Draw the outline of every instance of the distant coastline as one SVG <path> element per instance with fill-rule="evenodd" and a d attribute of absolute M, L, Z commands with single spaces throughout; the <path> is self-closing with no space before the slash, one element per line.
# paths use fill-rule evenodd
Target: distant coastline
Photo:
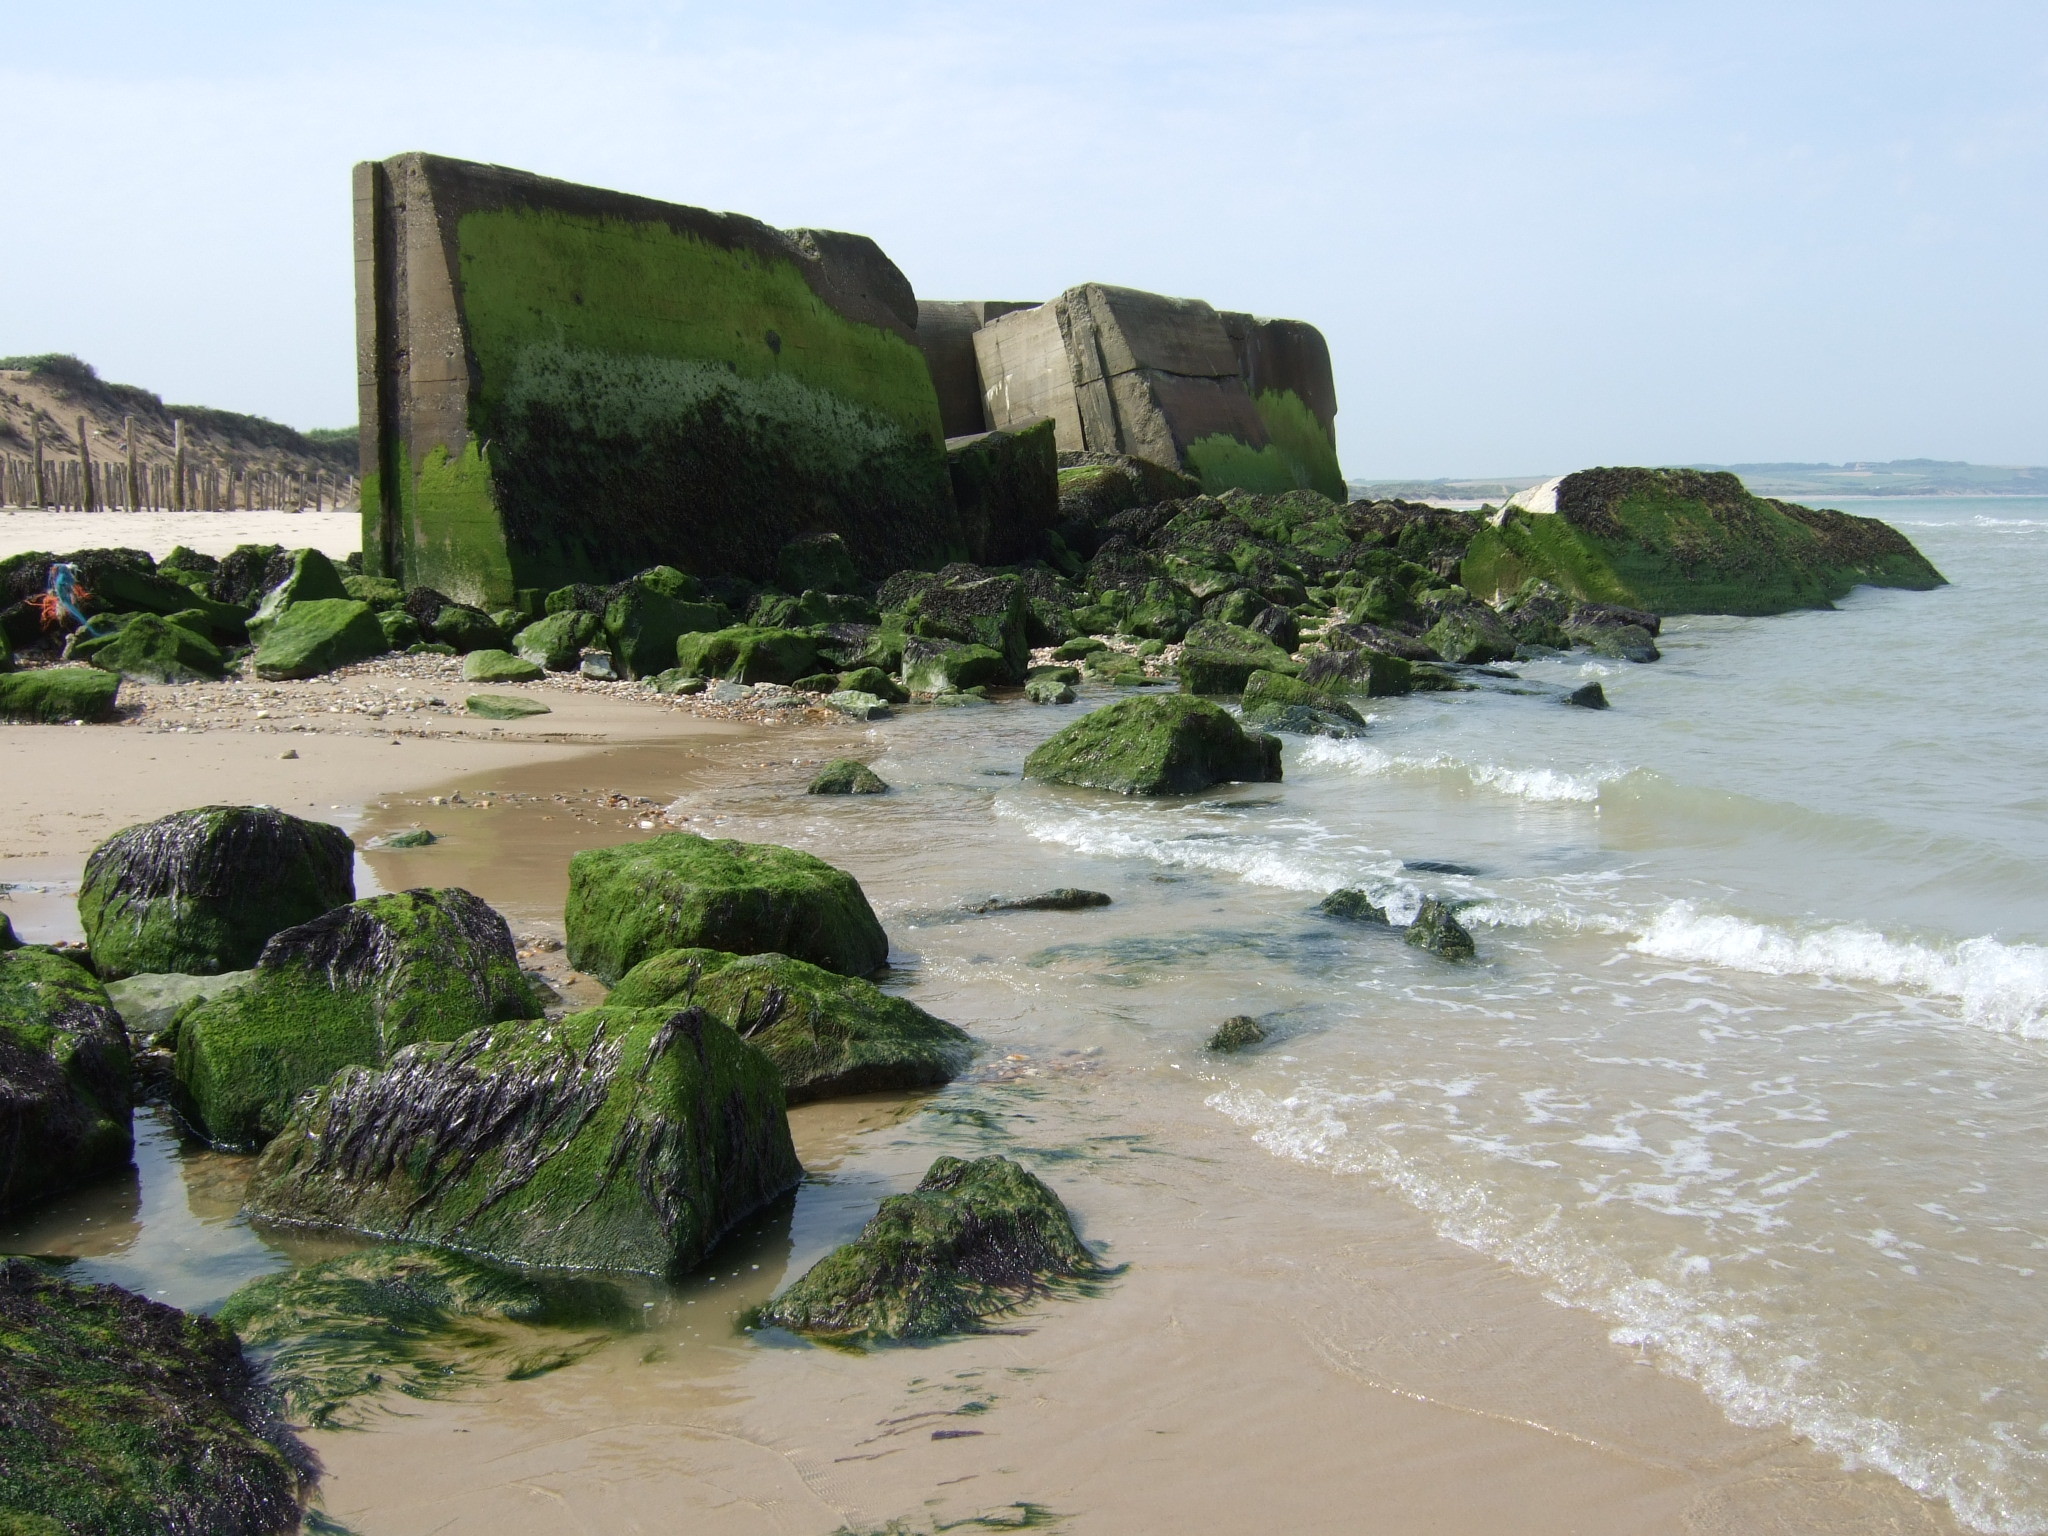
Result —
<path fill-rule="evenodd" d="M 2048 495 L 2048 467 L 1978 465 L 1960 461 L 1904 459 L 1883 462 L 1813 463 L 1692 464 L 1684 467 L 1735 472 L 1753 494 L 1791 499 Z M 1496 503 L 1550 477 L 1543 475 L 1416 480 L 1353 480 L 1348 483 L 1352 496 L 1363 499 L 1399 499 L 1469 505 Z"/>

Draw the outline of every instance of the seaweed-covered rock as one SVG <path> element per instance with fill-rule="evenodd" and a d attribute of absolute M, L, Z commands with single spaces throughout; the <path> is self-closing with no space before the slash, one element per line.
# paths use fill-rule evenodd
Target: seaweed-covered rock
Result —
<path fill-rule="evenodd" d="M 135 615 L 110 634 L 74 642 L 71 655 L 103 670 L 135 680 L 163 684 L 220 679 L 226 666 L 223 654 L 211 640 L 164 617 L 143 612 Z"/>
<path fill-rule="evenodd" d="M 77 901 L 80 919 L 97 968 L 106 978 L 165 972 L 212 974 L 250 968 L 273 934 L 353 900 L 353 845 L 339 827 L 298 818 L 268 807 L 208 806 L 179 812 L 117 832 L 88 856 Z"/>
<path fill-rule="evenodd" d="M 789 1134 L 780 1080 L 768 1059 L 703 1010 L 604 1007 L 545 1023 L 494 1024 L 446 1044 L 413 1045 L 381 1068 L 341 1072 L 295 1110 L 287 1131 L 270 1144 L 251 1178 L 246 1207 L 253 1216 L 303 1225 L 349 1229 L 535 1265 L 680 1275 L 695 1266 L 727 1230 L 797 1184 L 802 1172 Z"/>
<path fill-rule="evenodd" d="M 1268 1034 L 1255 1018 L 1248 1015 L 1238 1015 L 1227 1019 L 1213 1031 L 1207 1042 L 1207 1050 L 1220 1053 L 1232 1053 L 1264 1042 Z"/>
<path fill-rule="evenodd" d="M 549 614 L 520 630 L 512 641 L 513 648 L 522 659 L 552 671 L 574 670 L 584 649 L 602 637 L 603 629 L 599 616 L 582 609 L 571 608 Z M 671 651 L 666 664 L 672 665 L 675 657 Z"/>
<path fill-rule="evenodd" d="M 974 559 L 997 565 L 1029 560 L 1046 553 L 1047 535 L 1061 517 L 1054 423 L 1049 417 L 1029 426 L 948 439 L 947 452 L 949 474 L 967 545 Z"/>
<path fill-rule="evenodd" d="M 1573 690 L 1564 697 L 1563 702 L 1569 705 L 1598 710 L 1608 709 L 1610 705 L 1601 683 L 1596 680 L 1584 684 Z"/>
<path fill-rule="evenodd" d="M 1517 641 L 1492 610 L 1472 603 L 1447 612 L 1421 637 L 1441 659 L 1456 663 L 1477 664 L 1510 659 L 1515 655 Z"/>
<path fill-rule="evenodd" d="M 463 657 L 462 676 L 464 681 L 487 683 L 516 683 L 533 681 L 544 675 L 544 668 L 539 664 L 501 649 L 486 648 L 471 651 Z"/>
<path fill-rule="evenodd" d="M 1041 677 L 1028 680 L 1024 688 L 1025 698 L 1034 705 L 1062 705 L 1074 702 L 1077 696 L 1072 686 L 1057 677 Z"/>
<path fill-rule="evenodd" d="M 366 898 L 279 933 L 267 944 L 248 984 L 201 1005 L 179 1021 L 176 1080 L 187 1117 L 216 1145 L 250 1148 L 280 1130 L 295 1099 L 345 1067 L 379 1065 L 402 1047 L 421 1041 L 445 1041 L 489 1023 L 539 1017 L 541 1009 L 520 969 L 509 929 L 501 915 L 465 889 L 420 889 Z"/>
<path fill-rule="evenodd" d="M 104 721 L 113 718 L 121 680 L 119 675 L 83 666 L 43 668 L 0 674 L 0 721 L 63 723 L 74 721 Z"/>
<path fill-rule="evenodd" d="M 975 566 L 951 565 L 936 573 L 900 572 L 883 584 L 880 595 L 886 627 L 897 629 L 905 636 L 983 648 L 998 657 L 999 674 L 975 682 L 1020 682 L 1029 663 L 1030 608 L 1022 581 L 1014 574 L 985 572 Z M 906 675 L 910 663 L 906 645 Z M 917 688 L 905 675 L 906 686 Z"/>
<path fill-rule="evenodd" d="M 1468 959 L 1477 952 L 1470 932 L 1460 923 L 1449 905 L 1435 897 L 1424 901 L 1405 937 L 1406 943 L 1447 959 Z"/>
<path fill-rule="evenodd" d="M 277 1536 L 299 1530 L 301 1497 L 311 1487 L 314 1459 L 276 1420 L 270 1397 L 231 1332 L 209 1317 L 181 1312 L 115 1286 L 74 1284 L 27 1260 L 0 1260 L 0 1529 L 32 1536 L 90 1533 L 94 1536 Z"/>
<path fill-rule="evenodd" d="M 684 634 L 677 643 L 673 662 L 687 672 L 709 678 L 722 677 L 735 682 L 789 684 L 818 670 L 818 639 L 811 631 L 758 628 L 742 625 L 716 631 Z"/>
<path fill-rule="evenodd" d="M 1346 737 L 1363 733 L 1366 723 L 1363 717 L 1338 694 L 1322 691 L 1296 678 L 1262 670 L 1252 673 L 1244 686 L 1242 718 L 1248 724 L 1266 729 L 1301 734 Z"/>
<path fill-rule="evenodd" d="M 413 1398 L 432 1399 L 497 1380 L 527 1380 L 574 1361 L 606 1341 L 606 1331 L 630 1324 L 632 1312 L 616 1285 L 594 1279 L 525 1274 L 467 1256 L 416 1246 L 385 1245 L 254 1280 L 233 1294 L 216 1314 L 258 1357 L 293 1421 L 314 1428 L 348 1428 L 360 1424 L 368 1397 L 391 1390 Z"/>
<path fill-rule="evenodd" d="M 904 642 L 901 679 L 903 688 L 914 694 L 937 694 L 1002 683 L 1010 677 L 1012 671 L 1001 652 L 986 646 L 947 640 L 934 640 L 912 637 Z"/>
<path fill-rule="evenodd" d="M 1346 887 L 1333 892 L 1318 905 L 1318 910 L 1325 915 L 1350 921 L 1362 922 L 1379 926 L 1389 926 L 1390 919 L 1384 907 L 1373 901 L 1367 891 L 1354 887 Z"/>
<path fill-rule="evenodd" d="M 891 714 L 890 706 L 883 698 L 874 693 L 856 689 L 837 689 L 826 696 L 825 704 L 835 711 L 863 721 L 886 718 Z"/>
<path fill-rule="evenodd" d="M 695 580 L 670 567 L 656 566 L 612 587 L 607 595 L 602 621 L 613 655 L 624 676 L 632 680 L 653 675 L 676 665 L 678 640 L 685 634 L 721 629 L 730 617 L 720 605 L 694 601 Z"/>
<path fill-rule="evenodd" d="M 402 607 L 405 595 L 403 587 L 399 582 L 388 578 L 351 573 L 344 573 L 341 581 L 347 596 L 366 603 L 381 614 Z"/>
<path fill-rule="evenodd" d="M 1113 899 L 1106 893 L 1077 888 L 1062 887 L 1021 898 L 1006 898 L 994 897 L 970 904 L 967 910 L 981 914 L 1022 911 L 1079 911 L 1110 905 Z"/>
<path fill-rule="evenodd" d="M 707 950 L 673 950 L 649 958 L 624 977 L 607 1000 L 611 1005 L 645 1007 L 697 1005 L 722 1021 L 776 1063 L 790 1104 L 855 1093 L 906 1090 L 943 1084 L 963 1070 L 971 1057 L 971 1039 L 959 1028 L 860 979 L 841 976 L 780 954 L 738 956 Z"/>
<path fill-rule="evenodd" d="M 177 973 L 142 974 L 105 983 L 107 996 L 125 1026 L 132 1045 L 141 1048 L 175 1040 L 172 1032 L 180 1015 L 206 1001 L 241 986 L 255 975 L 253 969 L 209 975 Z"/>
<path fill-rule="evenodd" d="M 346 598 L 302 601 L 286 606 L 264 630 L 252 657 L 258 677 L 275 681 L 310 677 L 383 654 L 387 646 L 384 628 L 369 605 Z"/>
<path fill-rule="evenodd" d="M 101 984 L 81 967 L 41 947 L 0 951 L 0 1211 L 12 1210 L 128 1165 L 131 1151 L 131 1057 L 127 1035 Z"/>
<path fill-rule="evenodd" d="M 1585 646 L 1600 655 L 1640 663 L 1653 662 L 1661 657 L 1654 639 L 1660 622 L 1655 616 L 1609 605 L 1585 604 L 1575 608 L 1564 623 L 1564 634 L 1569 642 Z"/>
<path fill-rule="evenodd" d="M 293 549 L 266 566 L 266 588 L 248 625 L 250 635 L 259 639 L 288 607 L 304 602 L 322 600 L 347 600 L 352 598 L 341 575 L 318 548 Z"/>
<path fill-rule="evenodd" d="M 408 650 L 423 643 L 424 632 L 415 620 L 401 608 L 389 608 L 378 611 L 376 617 L 385 638 L 387 648 L 393 650 Z"/>
<path fill-rule="evenodd" d="M 1105 1270 L 1080 1240 L 1060 1199 L 1036 1176 L 1005 1157 L 987 1157 L 971 1162 L 941 1156 L 912 1193 L 887 1197 L 856 1239 L 827 1255 L 789 1289 L 757 1312 L 754 1323 L 846 1342 L 927 1339 L 980 1330 L 991 1320 L 1038 1299 L 1101 1277 Z"/>
<path fill-rule="evenodd" d="M 477 717 L 505 721 L 524 719 L 551 713 L 552 707 L 531 697 L 499 694 L 473 694 L 465 699 L 466 712 Z"/>
<path fill-rule="evenodd" d="M 457 653 L 465 653 L 480 649 L 501 649 L 509 643 L 509 637 L 503 627 L 484 610 L 467 604 L 443 602 L 430 623 L 423 626 L 433 639 L 452 646 Z"/>
<path fill-rule="evenodd" d="M 806 792 L 815 795 L 885 794 L 891 787 L 866 765 L 855 760 L 842 758 L 826 764 L 810 782 Z"/>
<path fill-rule="evenodd" d="M 869 976 L 887 962 L 888 940 L 854 877 L 811 855 L 778 845 L 707 839 L 688 833 L 667 833 L 629 844 L 583 850 L 572 857 L 565 920 L 569 964 L 612 985 L 647 957 L 671 949 L 700 948 L 739 954 L 778 952 L 848 976 Z"/>
<path fill-rule="evenodd" d="M 1246 628 L 1215 620 L 1203 620 L 1188 630 L 1177 669 L 1183 691 L 1193 694 L 1239 694 L 1253 672 L 1263 670 L 1293 676 L 1299 669 L 1284 650 L 1267 637 Z"/>
<path fill-rule="evenodd" d="M 1081 718 L 1039 746 L 1026 761 L 1024 774 L 1041 780 L 1144 795 L 1195 793 L 1226 781 L 1272 782 L 1281 779 L 1280 746 L 1276 739 L 1255 731 L 1247 733 L 1227 711 L 1208 701 L 1184 695 L 1152 695 L 1126 698 Z"/>
<path fill-rule="evenodd" d="M 1320 650 L 1305 656 L 1301 680 L 1325 692 L 1376 697 L 1402 696 L 1413 690 L 1413 665 L 1406 657 L 1366 647 Z"/>
<path fill-rule="evenodd" d="M 847 546 L 837 533 L 824 532 L 788 541 L 777 555 L 777 580 L 786 589 L 796 592 L 811 590 L 834 593 L 851 593 L 861 589 L 861 581 Z"/>

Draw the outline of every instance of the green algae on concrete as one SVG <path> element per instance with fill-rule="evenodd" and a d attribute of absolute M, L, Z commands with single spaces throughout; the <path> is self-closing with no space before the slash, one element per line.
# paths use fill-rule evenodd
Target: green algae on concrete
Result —
<path fill-rule="evenodd" d="M 389 643 L 379 616 L 366 604 L 349 598 L 302 601 L 284 608 L 263 632 L 254 653 L 253 666 L 258 677 L 270 681 L 307 678 L 383 654 Z"/>
<path fill-rule="evenodd" d="M 301 1497 L 311 1489 L 316 1463 L 276 1419 L 271 1394 L 251 1367 L 233 1333 L 213 1320 L 153 1302 L 116 1286 L 75 1284 L 26 1259 L 0 1260 L 0 1521 L 0 1529 L 29 1533 L 90 1533 L 94 1536 L 162 1536 L 168 1532 L 210 1536 L 277 1536 L 300 1529 Z"/>
<path fill-rule="evenodd" d="M 318 1429 L 358 1427 L 367 1422 L 373 1399 L 384 1391 L 429 1401 L 498 1381 L 526 1381 L 579 1359 L 636 1319 L 616 1285 L 584 1278 L 524 1274 L 466 1256 L 423 1247 L 386 1244 L 253 1281 L 233 1294 L 215 1315 L 256 1355 L 294 1422 Z"/>
<path fill-rule="evenodd" d="M 99 722 L 113 719 L 121 678 L 116 674 L 84 666 L 40 668 L 0 674 L 0 721 L 60 724 L 76 721 Z"/>
<path fill-rule="evenodd" d="M 131 1154 L 132 1063 L 128 1035 L 100 983 L 84 969 L 44 948 L 24 947 L 0 951 L 0 1212 L 15 1209 L 126 1166 Z"/>
<path fill-rule="evenodd" d="M 1273 737 L 1244 729 L 1227 711 L 1207 700 L 1178 694 L 1129 697 L 1088 714 L 1040 745 L 1025 762 L 1024 775 L 1041 780 L 1146 796 L 1196 793 L 1227 781 L 1274 782 L 1281 780 L 1280 743 Z"/>
<path fill-rule="evenodd" d="M 965 1070 L 973 1045 L 967 1033 L 904 999 L 886 994 L 865 980 L 842 976 L 778 953 L 740 957 L 713 950 L 670 950 L 642 962 L 623 978 L 607 1000 L 615 1006 L 697 1005 L 724 1022 L 776 1064 L 790 1104 L 857 1093 L 907 1090 L 941 1085 Z"/>
<path fill-rule="evenodd" d="M 1903 535 L 1878 520 L 1751 496 L 1734 474 L 1677 469 L 1592 469 L 1566 476 L 1555 486 L 1555 513 L 1530 513 L 1511 506 L 1497 525 L 1481 527 L 1465 554 L 1460 580 L 1473 594 L 1490 599 L 1514 594 L 1530 578 L 1541 578 L 1576 599 L 1640 608 L 1656 614 L 1709 613 L 1756 615 L 1827 606 L 1861 583 L 1927 591 L 1945 580 Z"/>
<path fill-rule="evenodd" d="M 280 933 L 267 945 L 249 983 L 194 1010 L 180 1020 L 175 1071 L 181 1107 L 196 1129 L 222 1148 L 255 1148 L 277 1133 L 296 1099 L 345 1067 L 379 1065 L 402 1047 L 419 1041 L 445 1041 L 489 1023 L 538 1017 L 541 1010 L 520 970 L 504 917 L 465 889 L 414 890 L 363 899 Z"/>
<path fill-rule="evenodd" d="M 1081 1241 L 1061 1200 L 1036 1176 L 1010 1159 L 940 1157 L 913 1192 L 887 1197 L 856 1239 L 829 1254 L 753 1317 L 755 1327 L 775 1327 L 847 1344 L 926 1339 L 982 1331 L 995 1320 L 1043 1297 L 1080 1293 L 1109 1273 Z"/>
<path fill-rule="evenodd" d="M 251 968 L 271 936 L 354 899 L 353 846 L 341 829 L 262 806 L 207 806 L 175 813 L 116 833 L 87 856 L 78 898 L 79 917 L 97 968 L 107 978 L 166 972 L 210 974 Z"/>
<path fill-rule="evenodd" d="M 855 877 L 809 854 L 777 845 L 706 839 L 689 833 L 667 833 L 634 843 L 584 850 L 572 856 L 565 922 L 569 963 L 611 985 L 648 957 L 671 949 L 702 948 L 744 954 L 779 952 L 844 975 L 869 976 L 887 963 L 888 941 Z"/>
<path fill-rule="evenodd" d="M 1228 434 L 1212 434 L 1189 443 L 1183 453 L 1189 470 L 1199 479 L 1204 493 L 1215 494 L 1235 488 L 1258 494 L 1279 494 L 1298 489 L 1313 489 L 1339 502 L 1346 497 L 1346 488 L 1332 441 L 1314 414 L 1292 390 L 1260 391 L 1253 402 L 1270 440 L 1256 449 Z"/>
<path fill-rule="evenodd" d="M 307 1226 L 339 1228 L 473 1253 L 516 1264 L 680 1275 L 694 1267 L 732 1226 L 795 1186 L 802 1174 L 790 1136 L 779 1077 L 768 1059 L 703 1010 L 604 1007 L 554 1021 L 495 1024 L 448 1043 L 411 1046 L 382 1067 L 344 1071 L 298 1106 L 287 1129 L 267 1148 L 251 1178 L 246 1209 L 256 1217 Z"/>

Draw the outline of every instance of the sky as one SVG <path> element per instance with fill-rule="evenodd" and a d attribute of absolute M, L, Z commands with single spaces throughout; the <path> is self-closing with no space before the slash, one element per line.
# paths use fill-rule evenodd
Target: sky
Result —
<path fill-rule="evenodd" d="M 420 149 L 878 240 L 926 299 L 1042 299 L 1086 280 L 1123 284 L 1316 323 L 1334 355 L 1341 462 L 1352 478 L 1550 474 L 1594 464 L 1937 458 L 2048 465 L 2048 4 L 1753 0 L 1437 4 L 969 3 L 627 0 L 97 4 L 16 9 L 0 59 L 8 211 L 0 241 L 0 353 L 76 352 L 109 378 L 306 427 L 348 424 L 355 414 L 349 172 L 352 162 Z"/>

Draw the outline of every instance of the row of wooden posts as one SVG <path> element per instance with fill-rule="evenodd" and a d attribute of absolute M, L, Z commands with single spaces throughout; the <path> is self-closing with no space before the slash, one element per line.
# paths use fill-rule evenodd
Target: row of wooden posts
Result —
<path fill-rule="evenodd" d="M 125 458 L 93 458 L 84 416 L 77 421 L 79 447 L 75 456 L 55 457 L 45 453 L 40 421 L 36 423 L 32 457 L 0 458 L 0 505 L 17 508 L 92 511 L 338 510 L 359 500 L 357 479 L 322 469 L 310 473 L 195 460 L 188 456 L 182 418 L 173 422 L 173 449 L 171 462 L 143 462 L 139 457 L 132 415 L 124 420 Z"/>

